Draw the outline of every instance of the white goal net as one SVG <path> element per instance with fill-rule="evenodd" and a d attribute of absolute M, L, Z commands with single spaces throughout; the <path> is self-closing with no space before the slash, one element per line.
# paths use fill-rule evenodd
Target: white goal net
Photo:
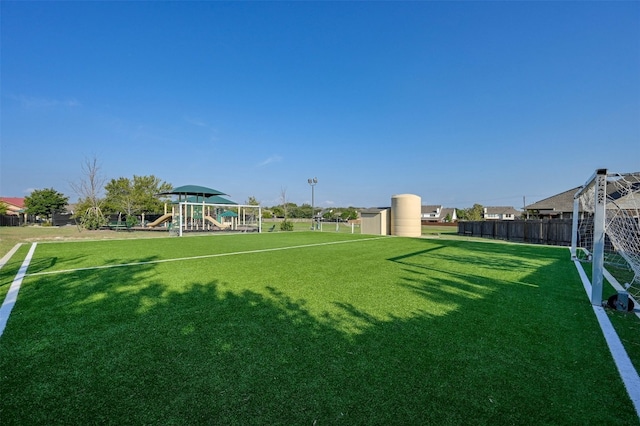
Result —
<path fill-rule="evenodd" d="M 574 196 L 573 232 L 571 252 L 574 259 L 592 263 L 591 277 L 592 291 L 592 304 L 600 304 L 602 300 L 602 280 L 605 275 L 609 281 L 613 279 L 623 286 L 634 299 L 640 300 L 640 172 L 620 174 L 616 173 L 607 173 L 607 169 L 599 169 Z"/>

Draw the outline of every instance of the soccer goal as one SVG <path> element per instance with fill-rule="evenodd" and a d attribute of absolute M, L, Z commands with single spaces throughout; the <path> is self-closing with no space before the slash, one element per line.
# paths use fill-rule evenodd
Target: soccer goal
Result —
<path fill-rule="evenodd" d="M 636 301 L 640 301 L 640 172 L 622 174 L 618 173 L 608 173 L 606 169 L 598 169 L 577 192 L 574 197 L 571 255 L 574 260 L 591 263 L 591 304 L 598 305 L 602 304 L 603 282 L 604 277 L 615 287 L 620 284 Z"/>

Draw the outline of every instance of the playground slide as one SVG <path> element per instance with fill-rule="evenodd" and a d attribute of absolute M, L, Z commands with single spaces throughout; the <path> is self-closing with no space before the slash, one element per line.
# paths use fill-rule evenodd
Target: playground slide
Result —
<path fill-rule="evenodd" d="M 147 224 L 147 227 L 154 227 L 159 225 L 163 223 L 172 218 L 172 213 L 167 213 L 157 219 L 153 222 Z"/>
<path fill-rule="evenodd" d="M 228 228 L 228 225 L 225 225 L 221 223 L 215 219 L 210 216 L 205 216 L 205 219 L 212 223 L 220 228 Z"/>

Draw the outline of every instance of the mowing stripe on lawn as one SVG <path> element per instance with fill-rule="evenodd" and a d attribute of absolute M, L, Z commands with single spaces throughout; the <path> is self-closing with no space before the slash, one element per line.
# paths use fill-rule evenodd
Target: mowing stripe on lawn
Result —
<path fill-rule="evenodd" d="M 361 242 L 375 240 L 388 237 L 384 236 L 382 237 L 376 237 L 354 240 L 346 240 L 330 242 L 308 244 L 292 246 L 253 250 L 225 253 L 176 258 L 155 260 L 151 261 L 126 263 L 122 264 L 106 265 L 79 268 L 54 271 L 46 271 L 27 274 L 27 276 L 37 276 L 68 273 L 82 271 L 115 268 L 121 267 L 136 266 L 160 263 L 173 262 L 202 259 L 229 256 L 260 253 L 285 250 L 331 245 L 337 244 Z"/>
<path fill-rule="evenodd" d="M 0 259 L 0 270 L 6 264 L 19 248 L 22 244 L 23 243 L 17 243 L 5 256 Z"/>
<path fill-rule="evenodd" d="M 595 314 L 605 338 L 605 339 L 620 375 L 638 416 L 640 419 L 640 377 L 634 367 L 619 337 L 605 311 L 601 306 L 592 305 Z M 591 285 L 582 265 L 578 260 L 573 260 L 589 298 L 591 294 Z"/>
<path fill-rule="evenodd" d="M 17 296 L 23 279 L 26 274 L 26 271 L 33 256 L 37 243 L 33 243 L 16 276 L 13 281 L 2 305 L 0 308 L 0 337 L 2 335 L 7 323 L 10 314 L 17 299 Z"/>

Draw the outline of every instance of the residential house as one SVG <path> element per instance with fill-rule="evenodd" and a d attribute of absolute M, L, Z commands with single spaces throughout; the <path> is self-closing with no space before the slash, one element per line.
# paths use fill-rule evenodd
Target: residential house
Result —
<path fill-rule="evenodd" d="M 7 207 L 6 211 L 6 215 L 14 218 L 8 217 L 2 220 L 2 225 L 17 225 L 21 223 L 25 223 L 27 219 L 27 215 L 25 206 L 24 202 L 24 198 L 14 197 L 0 197 L 0 203 L 2 203 Z"/>
<path fill-rule="evenodd" d="M 533 217 L 541 219 L 573 219 L 573 204 L 574 196 L 581 187 L 576 187 L 526 206 L 525 205 L 525 210 Z"/>
<path fill-rule="evenodd" d="M 483 207 L 483 216 L 484 220 L 514 220 L 520 216 L 521 212 L 510 206 L 505 207 L 501 206 L 499 207 Z"/>
<path fill-rule="evenodd" d="M 609 205 L 613 199 L 617 208 L 618 208 L 630 211 L 632 216 L 638 217 L 640 210 L 640 172 L 636 172 L 628 175 L 625 175 L 623 180 L 618 181 L 616 185 L 608 185 L 608 203 Z"/>
<path fill-rule="evenodd" d="M 573 219 L 574 195 L 583 187 L 576 187 L 524 207 L 532 216 L 543 219 Z M 607 185 L 607 198 L 615 201 L 616 206 L 623 209 L 637 209 L 636 198 L 630 196 L 626 193 L 622 192 L 614 185 Z M 625 177 L 627 184 L 634 193 L 639 192 L 640 182 L 640 172 L 630 174 Z"/>
<path fill-rule="evenodd" d="M 424 223 L 434 223 L 457 222 L 456 208 L 445 208 L 441 205 L 422 205 L 421 208 L 421 221 Z"/>
<path fill-rule="evenodd" d="M 7 213 L 5 214 L 12 215 L 18 215 L 24 212 L 25 209 L 24 198 L 10 197 L 0 197 L 0 202 L 4 203 L 7 207 Z"/>

